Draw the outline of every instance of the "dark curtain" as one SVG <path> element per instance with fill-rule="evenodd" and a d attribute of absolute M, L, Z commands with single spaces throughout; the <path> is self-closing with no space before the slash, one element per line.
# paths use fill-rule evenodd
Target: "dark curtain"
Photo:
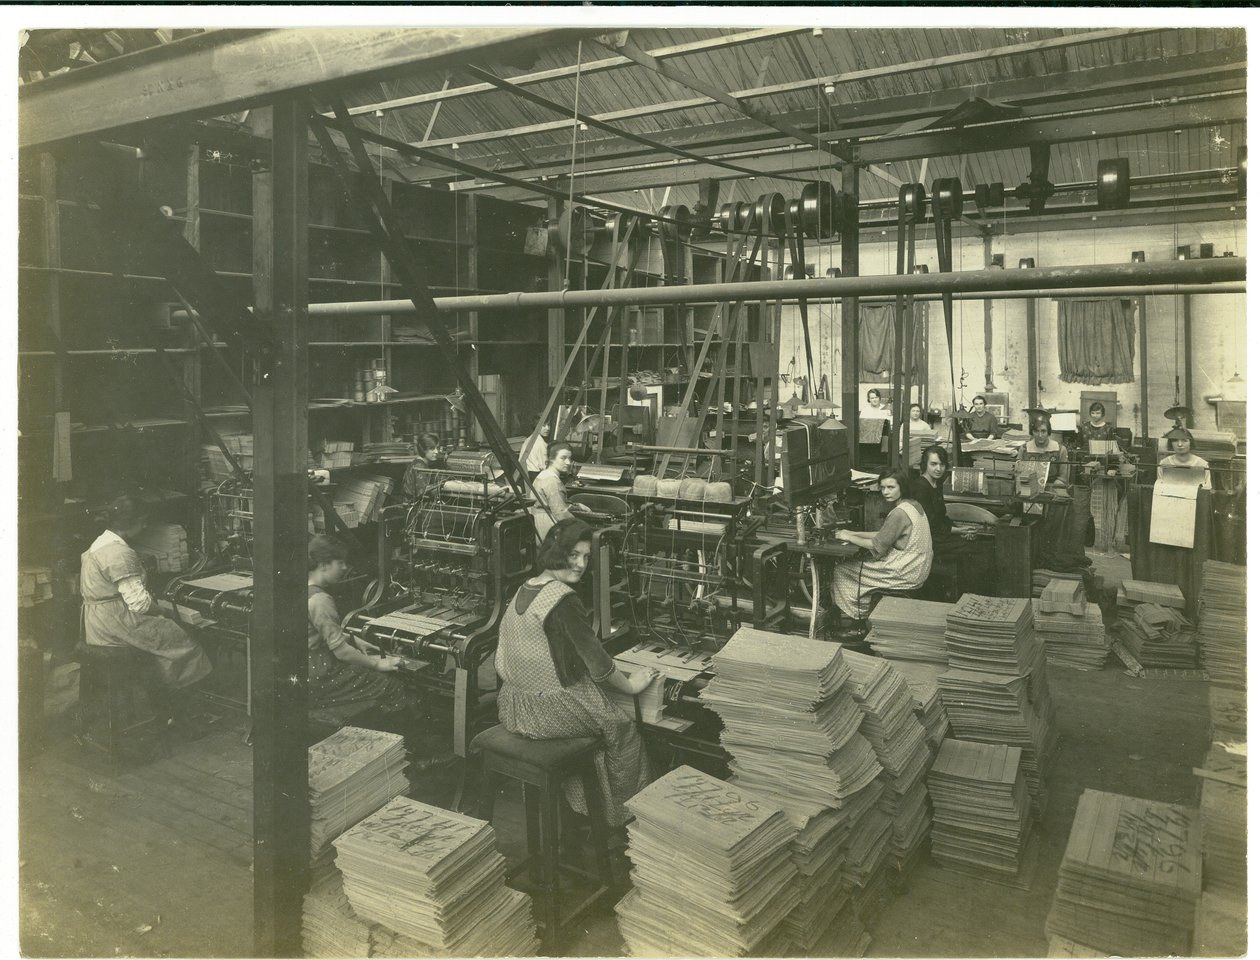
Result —
<path fill-rule="evenodd" d="M 1186 613 L 1197 620 L 1197 604 L 1203 561 L 1208 559 L 1237 564 L 1246 564 L 1245 519 L 1245 494 L 1200 490 L 1197 503 L 1194 548 L 1183 548 L 1151 543 L 1149 537 L 1153 487 L 1149 485 L 1137 485 L 1131 489 L 1129 497 L 1132 572 L 1135 579 L 1178 584 L 1186 600 Z"/>
<path fill-rule="evenodd" d="M 1097 300 L 1067 299 L 1059 301 L 1059 353 L 1060 379 L 1067 382 L 1090 384 L 1133 382 L 1133 366 L 1135 329 L 1133 314 L 1128 302 L 1112 298 Z"/>
<path fill-rule="evenodd" d="M 859 317 L 859 379 L 863 381 L 879 381 L 892 374 L 895 343 L 894 303 L 880 304 L 862 304 Z M 912 383 L 919 378 L 919 371 L 924 370 L 923 330 L 926 320 L 926 302 L 917 302 L 913 311 L 912 332 L 914 347 L 909 375 Z"/>

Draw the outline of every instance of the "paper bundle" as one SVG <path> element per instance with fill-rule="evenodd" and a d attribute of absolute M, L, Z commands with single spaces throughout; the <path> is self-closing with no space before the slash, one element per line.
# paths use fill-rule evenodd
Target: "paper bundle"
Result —
<path fill-rule="evenodd" d="M 1036 637 L 1042 642 L 1047 660 L 1052 663 L 1084 670 L 1098 670 L 1103 668 L 1109 648 L 1100 608 L 1096 604 L 1080 602 L 1081 613 L 1066 612 L 1059 608 L 1072 604 L 1054 603 L 1049 604 L 1043 599 L 1034 600 L 1034 624 Z"/>
<path fill-rule="evenodd" d="M 332 840 L 408 788 L 407 763 L 403 739 L 400 735 L 354 727 L 343 727 L 324 740 L 308 748 L 308 774 L 310 809 L 310 853 L 313 861 L 328 853 Z"/>
<path fill-rule="evenodd" d="M 1248 904 L 1245 895 L 1232 891 L 1207 889 L 1202 894 L 1196 911 L 1193 955 L 1199 957 L 1236 957 L 1245 955 L 1247 951 L 1247 930 Z"/>
<path fill-rule="evenodd" d="M 137 552 L 152 559 L 155 572 L 179 573 L 189 568 L 189 552 L 186 533 L 183 527 L 175 524 L 151 524 L 131 542 Z"/>
<path fill-rule="evenodd" d="M 1047 580 L 1038 597 L 1034 610 L 1046 613 L 1060 613 L 1081 616 L 1086 613 L 1086 601 L 1083 581 L 1079 579 L 1069 579 L 1054 577 Z"/>
<path fill-rule="evenodd" d="M 1200 827 L 1197 815 L 1185 807 L 1086 789 L 1081 797 L 1059 873 L 1059 881 L 1046 924 L 1046 936 L 1058 936 L 1112 955 L 1133 956 L 1185 955 L 1189 949 L 1200 890 Z"/>
<path fill-rule="evenodd" d="M 949 722 L 940 695 L 938 679 L 949 668 L 939 665 L 897 661 L 895 665 L 908 683 L 915 705 L 915 713 L 926 733 L 928 745 L 933 753 L 938 749 L 942 740 L 949 735 Z"/>
<path fill-rule="evenodd" d="M 942 866 L 984 876 L 1011 878 L 1018 874 L 1031 824 L 1030 803 L 1020 767 L 1020 750 L 1000 744 L 986 744 L 947 739 L 942 744 L 927 781 L 933 805 L 932 854 Z"/>
<path fill-rule="evenodd" d="M 344 893 L 341 874 L 332 864 L 325 864 L 313 872 L 311 886 L 303 901 L 302 936 L 303 956 L 316 958 L 366 957 L 372 955 L 371 924 L 357 917 Z"/>
<path fill-rule="evenodd" d="M 488 823 L 399 796 L 335 840 L 337 866 L 343 876 L 345 893 L 356 914 L 418 942 L 437 956 L 524 956 L 537 951 L 529 896 L 504 886 L 504 859 L 495 848 L 494 830 Z"/>
<path fill-rule="evenodd" d="M 1118 597 L 1118 616 L 1116 628 L 1124 646 L 1144 668 L 1192 669 L 1198 666 L 1197 637 L 1186 618 L 1175 608 L 1142 601 L 1122 600 Z"/>
<path fill-rule="evenodd" d="M 46 567 L 22 567 L 19 572 L 19 606 L 24 607 L 31 607 L 45 600 L 51 599 L 53 592 L 53 581 L 51 569 Z"/>
<path fill-rule="evenodd" d="M 866 640 L 874 652 L 889 659 L 933 662 L 943 664 L 948 661 L 945 643 L 946 618 L 954 604 L 889 596 L 883 598 L 870 615 L 871 628 Z"/>
<path fill-rule="evenodd" d="M 1029 673 L 1033 666 L 1035 645 L 1031 602 L 1025 599 L 999 598 L 965 593 L 948 613 L 945 639 L 950 667 L 997 674 L 1020 675 Z"/>
<path fill-rule="evenodd" d="M 733 956 L 766 955 L 787 944 L 787 934 L 778 928 L 799 901 L 790 849 L 796 832 L 780 809 L 752 794 L 683 765 L 650 785 L 625 804 L 637 818 L 628 829 L 633 888 L 615 907 L 623 939 L 631 956 Z"/>
<path fill-rule="evenodd" d="M 1175 584 L 1136 580 L 1124 580 L 1118 590 L 1117 599 L 1120 604 L 1133 604 L 1148 603 L 1175 609 L 1185 609 L 1185 599 L 1180 587 Z"/>
<path fill-rule="evenodd" d="M 1213 684 L 1209 689 L 1209 712 L 1210 720 L 1209 739 L 1213 741 L 1247 741 L 1247 702 L 1245 693 Z"/>
<path fill-rule="evenodd" d="M 1215 684 L 1244 690 L 1246 678 L 1246 567 L 1206 560 L 1203 564 L 1199 600 L 1198 638 L 1202 648 L 1203 664 Z"/>
<path fill-rule="evenodd" d="M 1245 742 L 1213 742 L 1202 765 L 1193 771 L 1201 780 L 1200 811 L 1203 835 L 1205 884 L 1213 888 L 1245 893 L 1247 882 L 1246 857 L 1247 835 L 1247 759 Z"/>

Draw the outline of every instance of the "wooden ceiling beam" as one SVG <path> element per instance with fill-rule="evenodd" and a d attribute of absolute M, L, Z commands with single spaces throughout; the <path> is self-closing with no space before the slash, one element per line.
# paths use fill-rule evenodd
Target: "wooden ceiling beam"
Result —
<path fill-rule="evenodd" d="M 627 39 L 614 48 L 638 64 L 672 81 L 695 91 L 749 119 L 778 131 L 789 137 L 832 155 L 841 162 L 850 162 L 852 157 L 847 145 L 843 141 L 834 143 L 808 133 L 781 119 L 755 107 L 703 80 L 651 56 Z"/>
<path fill-rule="evenodd" d="M 803 27 L 768 28 L 737 33 L 653 49 L 652 55 L 661 58 L 681 57 L 690 54 L 715 51 L 792 35 L 810 29 Z M 393 98 L 375 103 L 360 105 L 349 110 L 351 117 L 382 110 L 386 112 L 412 106 L 445 101 L 493 91 L 495 86 L 487 83 L 476 83 L 405 97 Z M 632 65 L 632 61 L 622 56 L 608 58 L 523 74 L 511 78 L 513 83 L 523 86 L 575 77 L 579 72 L 584 75 L 608 71 Z"/>
<path fill-rule="evenodd" d="M 1191 92 L 1202 92 L 1201 84 L 1230 82 L 1246 76 L 1245 51 L 1229 48 L 1157 61 L 1139 61 L 1056 76 L 1014 79 L 959 89 L 948 89 L 859 103 L 829 104 L 826 113 L 831 125 L 821 136 L 848 139 L 861 134 L 851 128 L 856 123 L 868 132 L 882 125 L 894 125 L 941 116 L 972 95 L 1030 109 L 1067 100 L 1080 107 L 1107 105 L 1107 98 L 1154 89 L 1166 96 L 1174 89 L 1193 85 Z M 790 141 L 778 138 L 766 141 L 761 125 L 745 119 L 652 134 L 654 139 L 669 146 L 698 149 L 756 141 L 768 148 L 777 148 Z M 601 140 L 584 146 L 587 169 L 597 169 L 600 162 L 665 159 L 615 141 Z M 541 146 L 533 151 L 535 167 L 513 171 L 523 178 L 557 174 L 569 169 L 570 146 Z M 477 139 L 506 139 L 518 131 L 539 132 L 571 128 L 570 120 L 477 135 Z M 818 116 L 813 109 L 784 114 L 783 120 L 808 131 Z M 408 179 L 444 178 L 444 171 L 422 167 L 408 173 Z M 484 165 L 512 164 L 509 154 L 483 154 L 476 159 Z M 627 113 L 638 115 L 642 108 L 594 115 L 601 120 L 627 119 Z M 449 140 L 425 144 L 429 146 L 450 144 Z"/>

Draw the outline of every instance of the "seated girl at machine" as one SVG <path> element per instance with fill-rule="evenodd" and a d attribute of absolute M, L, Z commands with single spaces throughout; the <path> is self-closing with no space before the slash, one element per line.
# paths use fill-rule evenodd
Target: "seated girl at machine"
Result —
<path fill-rule="evenodd" d="M 573 469 L 573 448 L 567 441 L 559 440 L 551 443 L 547 448 L 548 466 L 534 478 L 533 484 L 538 500 L 530 509 L 539 539 L 544 538 L 553 526 L 563 520 L 573 518 L 573 511 L 590 512 L 583 504 L 570 505 L 565 489 L 565 482 Z"/>
<path fill-rule="evenodd" d="M 595 766 L 609 824 L 620 827 L 628 818 L 623 804 L 651 781 L 647 754 L 634 720 L 608 698 L 603 688 L 611 688 L 633 696 L 644 691 L 658 674 L 646 668 L 624 676 L 597 640 L 587 613 L 573 589 L 585 573 L 590 557 L 592 530 L 579 519 L 565 518 L 550 528 L 537 554 L 540 573 L 522 585 L 506 610 L 500 628 L 495 668 L 503 683 L 498 696 L 499 721 L 512 733 L 535 739 L 598 737 L 604 741 Z M 580 812 L 586 807 L 579 781 L 575 778 L 564 786 L 571 805 Z"/>
<path fill-rule="evenodd" d="M 395 656 L 374 656 L 378 648 L 365 641 L 357 641 L 342 628 L 335 602 L 326 589 L 343 579 L 347 571 L 347 549 L 340 541 L 328 535 L 315 535 L 308 545 L 308 710 L 331 715 L 342 724 L 352 718 L 363 726 L 362 714 L 369 713 L 379 717 L 406 711 L 414 698 L 400 679 L 391 675 L 399 669 L 403 659 Z"/>
<path fill-rule="evenodd" d="M 1065 454 L 1058 441 L 1051 437 L 1051 428 L 1048 415 L 1034 414 L 1031 424 L 1031 438 L 1024 444 L 1019 459 L 1033 461 L 1046 461 L 1050 464 L 1047 479 L 1047 484 L 1060 478 L 1060 466 Z"/>
<path fill-rule="evenodd" d="M 401 484 L 401 492 L 406 502 L 413 502 L 425 493 L 434 481 L 434 476 L 426 471 L 436 466 L 441 456 L 439 437 L 431 433 L 424 433 L 417 438 L 418 457 L 408 466 Z"/>
<path fill-rule="evenodd" d="M 916 589 L 924 584 L 930 574 L 933 557 L 933 546 L 929 521 L 924 509 L 913 497 L 909 476 L 899 470 L 885 469 L 879 475 L 879 491 L 890 509 L 878 531 L 873 533 L 845 530 L 839 532 L 838 539 L 868 549 L 871 557 L 842 561 L 836 564 L 833 574 L 832 593 L 834 603 L 843 615 L 854 620 L 865 619 L 870 609 L 869 596 L 875 591 L 900 591 Z"/>
<path fill-rule="evenodd" d="M 1171 454 L 1161 459 L 1158 469 L 1158 479 L 1163 479 L 1165 467 L 1189 467 L 1204 470 L 1204 481 L 1202 486 L 1208 489 L 1212 489 L 1210 469 L 1208 461 L 1192 453 L 1193 438 L 1191 433 L 1183 428 L 1175 428 L 1165 434 Z"/>
<path fill-rule="evenodd" d="M 1106 421 L 1106 410 L 1104 404 L 1098 401 L 1093 401 L 1088 408 L 1088 420 L 1080 426 L 1080 437 L 1087 450 L 1089 441 L 1106 441 L 1115 439 L 1114 426 Z"/>

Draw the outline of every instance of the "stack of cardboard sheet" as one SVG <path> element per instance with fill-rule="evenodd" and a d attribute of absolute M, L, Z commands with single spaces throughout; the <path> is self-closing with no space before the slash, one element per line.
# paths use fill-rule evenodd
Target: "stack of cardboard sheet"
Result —
<path fill-rule="evenodd" d="M 904 677 L 890 662 L 851 651 L 845 655 L 852 673 L 847 688 L 857 701 L 864 715 L 860 732 L 872 745 L 884 770 L 881 776 L 887 786 L 880 807 L 892 820 L 891 853 L 898 869 L 906 870 L 927 836 L 931 823 L 924 780 L 932 759 L 923 726 L 914 715 L 914 702 Z"/>
<path fill-rule="evenodd" d="M 1203 663 L 1215 685 L 1244 689 L 1246 678 L 1246 567 L 1214 561 L 1204 561 L 1199 597 L 1198 639 L 1202 649 Z"/>
<path fill-rule="evenodd" d="M 948 618 L 947 644 L 950 650 L 950 669 L 937 680 L 953 734 L 957 739 L 1010 745 L 1023 749 L 1020 761 L 1035 812 L 1039 817 L 1046 808 L 1048 793 L 1048 772 L 1058 741 L 1054 709 L 1049 690 L 1045 653 L 1033 634 L 1031 603 L 1026 599 L 992 598 L 968 594 L 961 598 Z"/>
<path fill-rule="evenodd" d="M 932 856 L 943 866 L 980 876 L 1012 879 L 1019 873 L 1031 825 L 1030 803 L 1020 766 L 1020 750 L 1001 744 L 985 744 L 948 739 L 943 742 L 926 781 L 933 805 Z"/>
<path fill-rule="evenodd" d="M 940 695 L 939 678 L 949 668 L 940 665 L 897 661 L 895 665 L 906 679 L 915 703 L 915 714 L 924 728 L 929 746 L 934 755 L 943 739 L 950 735 L 949 721 Z"/>
<path fill-rule="evenodd" d="M 1124 582 L 1117 593 L 1118 616 L 1116 629 L 1124 646 L 1143 668 L 1192 669 L 1198 666 L 1197 636 L 1183 613 L 1185 604 L 1179 587 L 1175 585 L 1130 580 Z"/>
<path fill-rule="evenodd" d="M 133 539 L 132 544 L 139 553 L 151 558 L 155 571 L 165 573 L 178 573 L 188 569 L 190 559 L 186 532 L 183 527 L 175 524 L 150 524 L 139 536 Z"/>
<path fill-rule="evenodd" d="M 875 653 L 888 659 L 932 662 L 944 664 L 948 659 L 945 643 L 946 618 L 953 604 L 897 597 L 884 597 L 872 612 L 869 619 L 872 628 L 865 639 Z"/>
<path fill-rule="evenodd" d="M 418 942 L 427 951 L 439 956 L 522 956 L 535 954 L 537 949 L 529 896 L 505 886 L 505 861 L 495 848 L 494 830 L 488 823 L 399 796 L 334 840 L 346 895 L 356 915 Z"/>
<path fill-rule="evenodd" d="M 308 774 L 310 811 L 310 852 L 313 863 L 331 858 L 331 842 L 344 831 L 378 809 L 388 801 L 408 789 L 407 761 L 403 739 L 400 735 L 354 727 L 343 727 L 324 740 L 308 748 Z"/>
<path fill-rule="evenodd" d="M 701 700 L 723 719 L 722 744 L 732 756 L 732 783 L 768 796 L 791 817 L 798 828 L 828 807 L 843 807 L 844 800 L 874 780 L 882 770 L 870 744 L 858 733 L 863 714 L 844 687 L 850 671 L 837 644 L 743 627 L 713 657 L 715 676 L 701 694 Z"/>
<path fill-rule="evenodd" d="M 636 817 L 628 829 L 632 888 L 616 906 L 621 934 L 630 956 L 763 956 L 785 951 L 789 940 L 782 923 L 798 902 L 791 848 L 796 831 L 783 813 L 761 797 L 683 765 L 651 784 L 625 804 Z"/>
<path fill-rule="evenodd" d="M 1109 649 L 1101 611 L 1098 605 L 1085 602 L 1081 584 L 1075 583 L 1074 598 L 1067 600 L 1056 598 L 1047 600 L 1045 592 L 1041 599 L 1033 600 L 1035 635 L 1042 642 L 1047 660 L 1052 663 L 1084 670 L 1100 670 L 1104 665 Z M 1057 593 L 1066 593 L 1057 584 L 1068 585 L 1068 581 L 1056 581 L 1052 586 Z"/>
<path fill-rule="evenodd" d="M 1080 799 L 1059 873 L 1059 881 L 1046 924 L 1046 934 L 1111 955 L 1132 956 L 1187 955 L 1201 886 L 1201 845 L 1198 815 L 1186 807 L 1086 789 Z"/>
<path fill-rule="evenodd" d="M 1213 742 L 1202 765 L 1194 770 L 1201 782 L 1200 807 L 1203 830 L 1205 884 L 1215 889 L 1244 894 L 1247 886 L 1246 852 L 1247 842 L 1247 758 L 1245 741 Z"/>

